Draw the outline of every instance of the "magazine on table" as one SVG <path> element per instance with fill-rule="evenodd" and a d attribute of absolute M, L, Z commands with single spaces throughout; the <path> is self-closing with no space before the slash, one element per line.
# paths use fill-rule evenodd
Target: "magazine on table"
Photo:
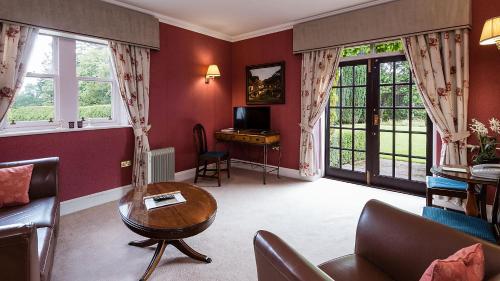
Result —
<path fill-rule="evenodd" d="M 180 191 L 174 191 L 176 192 L 171 192 L 153 195 L 144 197 L 144 202 L 147 210 L 155 209 L 156 208 L 174 205 L 186 202 L 186 200 L 182 195 Z"/>

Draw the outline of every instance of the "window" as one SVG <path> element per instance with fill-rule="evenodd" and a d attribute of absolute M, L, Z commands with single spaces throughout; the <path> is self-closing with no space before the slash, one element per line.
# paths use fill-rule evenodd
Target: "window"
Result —
<path fill-rule="evenodd" d="M 30 131 L 40 129 L 49 129 L 68 128 L 68 122 L 84 120 L 84 127 L 91 127 L 115 125 L 125 125 L 127 120 L 113 73 L 110 53 L 106 41 L 80 37 L 76 38 L 48 31 L 42 31 L 37 37 L 31 58 L 28 64 L 27 74 L 20 90 L 17 94 L 5 121 L 0 126 L 0 132 Z"/>
<path fill-rule="evenodd" d="M 379 56 L 387 56 L 398 55 L 403 54 L 403 46 L 401 40 L 397 40 L 395 41 L 391 41 L 385 42 L 375 43 L 344 48 L 342 52 L 342 57 L 344 61 L 349 58 L 354 58 L 358 59 L 361 57 L 363 58 Z"/>
<path fill-rule="evenodd" d="M 76 68 L 78 84 L 79 119 L 105 119 L 112 120 L 112 100 L 113 82 L 109 52 L 107 46 L 88 42 L 76 41 Z"/>
<path fill-rule="evenodd" d="M 55 109 L 55 81 L 56 75 L 55 60 L 56 40 L 51 36 L 39 35 L 34 46 L 35 51 L 30 60 L 24 82 L 14 101 L 10 110 L 7 115 L 7 120 L 11 125 L 31 123 L 31 125 L 40 125 L 48 121 L 52 122 L 56 116 Z"/>

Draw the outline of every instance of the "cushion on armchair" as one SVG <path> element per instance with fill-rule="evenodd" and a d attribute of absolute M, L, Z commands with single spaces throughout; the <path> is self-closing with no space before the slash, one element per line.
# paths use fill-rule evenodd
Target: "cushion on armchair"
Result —
<path fill-rule="evenodd" d="M 30 185 L 32 172 L 35 165 L 31 164 L 27 165 L 5 168 L 0 169 L 0 208 L 6 206 L 12 206 L 23 205 L 29 203 L 29 197 L 28 193 Z"/>
<path fill-rule="evenodd" d="M 442 260 L 438 259 L 434 260 L 424 273 L 420 280 L 421 281 L 480 281 L 484 279 L 485 264 L 484 255 L 481 244 L 479 243 L 463 248 L 447 258 Z"/>

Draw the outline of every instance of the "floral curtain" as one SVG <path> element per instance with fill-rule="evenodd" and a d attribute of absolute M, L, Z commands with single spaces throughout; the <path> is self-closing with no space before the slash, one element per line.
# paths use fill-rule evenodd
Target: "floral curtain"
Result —
<path fill-rule="evenodd" d="M 7 112 L 13 101 L 16 94 L 22 85 L 23 80 L 26 73 L 27 64 L 35 41 L 39 30 L 36 28 L 0 22 L 0 27 L 1 31 L 0 38 L 0 123 L 5 117 Z"/>
<path fill-rule="evenodd" d="M 111 41 L 110 46 L 112 53 L 113 63 L 115 70 L 121 96 L 127 110 L 131 124 L 133 127 L 135 138 L 132 185 L 135 187 L 140 187 L 146 184 L 144 152 L 146 152 L 150 149 L 147 135 L 150 128 L 148 121 L 149 107 L 149 91 L 150 69 L 150 50 L 145 48 L 139 47 L 117 42 Z"/>
<path fill-rule="evenodd" d="M 300 157 L 299 170 L 301 176 L 315 176 L 318 171 L 318 163 L 317 158 L 319 153 L 316 154 L 314 138 L 314 127 L 324 111 L 329 99 L 329 93 L 333 85 L 340 58 L 342 48 L 331 48 L 329 49 L 319 50 L 308 52 L 303 54 L 301 76 L 301 123 L 299 124 L 301 128 L 300 149 Z"/>
<path fill-rule="evenodd" d="M 411 36 L 403 38 L 405 54 L 411 65 L 424 105 L 429 116 L 442 138 L 442 144 L 440 164 L 452 164 L 467 165 L 466 141 L 469 134 L 467 127 L 467 110 L 469 91 L 469 58 L 468 49 L 469 33 L 468 29 L 457 29 L 459 30 Z"/>

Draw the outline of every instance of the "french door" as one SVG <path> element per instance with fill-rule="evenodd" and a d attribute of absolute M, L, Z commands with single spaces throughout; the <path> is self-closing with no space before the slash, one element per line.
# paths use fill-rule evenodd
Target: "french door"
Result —
<path fill-rule="evenodd" d="M 395 56 L 382 58 L 343 62 L 339 66 L 336 82 L 330 94 L 329 106 L 327 107 L 326 176 L 341 178 L 417 194 L 425 193 L 425 176 L 429 173 L 432 156 L 432 125 L 427 115 L 412 77 L 409 65 L 404 56 Z"/>

